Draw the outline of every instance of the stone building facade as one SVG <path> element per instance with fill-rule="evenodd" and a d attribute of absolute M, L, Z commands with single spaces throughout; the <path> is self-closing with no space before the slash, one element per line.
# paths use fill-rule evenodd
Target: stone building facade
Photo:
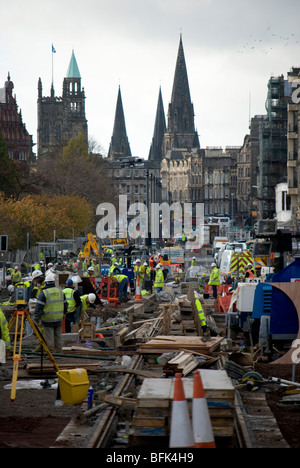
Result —
<path fill-rule="evenodd" d="M 22 113 L 18 109 L 16 98 L 13 94 L 14 84 L 11 80 L 9 72 L 7 79 L 3 88 L 0 88 L 0 132 L 4 137 L 7 147 L 9 156 L 11 160 L 27 162 L 31 160 L 33 156 L 33 142 L 32 137 L 28 132 L 22 118 Z"/>

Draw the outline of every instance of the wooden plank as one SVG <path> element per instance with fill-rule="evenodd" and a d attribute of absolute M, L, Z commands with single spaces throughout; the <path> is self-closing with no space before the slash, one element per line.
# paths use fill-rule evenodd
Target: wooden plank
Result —
<path fill-rule="evenodd" d="M 140 345 L 139 352 L 143 354 L 151 353 L 152 354 L 169 352 L 174 351 L 179 351 L 184 349 L 191 352 L 195 351 L 198 352 L 202 352 L 208 354 L 214 351 L 221 343 L 224 337 L 211 337 L 209 340 L 205 341 L 199 336 L 177 336 L 169 337 L 161 336 L 149 340 L 149 341 Z"/>
<path fill-rule="evenodd" d="M 142 417 L 138 415 L 137 415 L 132 418 L 132 425 L 135 427 L 165 427 L 166 425 L 166 421 L 165 417 Z"/>

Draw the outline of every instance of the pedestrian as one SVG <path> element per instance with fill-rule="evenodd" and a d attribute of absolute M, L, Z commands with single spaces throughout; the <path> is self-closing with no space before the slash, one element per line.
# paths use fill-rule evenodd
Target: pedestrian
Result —
<path fill-rule="evenodd" d="M 11 347 L 10 337 L 9 333 L 8 324 L 7 320 L 1 308 L 0 309 L 0 361 L 0 365 L 5 364 L 6 360 L 9 356 L 10 351 Z M 3 351 L 2 353 L 2 349 L 3 347 Z"/>
<path fill-rule="evenodd" d="M 155 268 L 155 272 L 156 272 L 155 276 L 154 287 L 155 288 L 157 293 L 161 292 L 163 288 L 164 284 L 164 277 L 163 272 L 161 268 L 161 264 L 159 263 L 158 263 Z"/>
<path fill-rule="evenodd" d="M 71 333 L 71 325 L 76 323 L 76 315 L 79 316 L 81 310 L 82 304 L 79 292 L 75 288 L 72 279 L 68 278 L 66 282 L 66 286 L 63 291 L 63 292 L 68 303 L 68 309 L 66 314 L 65 325 L 65 329 L 66 333 Z M 78 315 L 76 310 L 80 308 Z"/>
<path fill-rule="evenodd" d="M 208 285 L 212 286 L 213 292 L 213 297 L 216 299 L 218 295 L 217 288 L 220 284 L 220 281 L 219 270 L 217 267 L 216 263 L 212 263 L 211 266 L 213 268 L 211 272 L 209 280 Z"/>
<path fill-rule="evenodd" d="M 119 287 L 119 298 L 118 305 L 120 305 L 123 299 L 125 303 L 126 302 L 128 301 L 128 290 L 129 280 L 128 276 L 120 274 L 115 274 L 117 275 L 113 275 L 113 279 L 114 277 L 118 283 Z"/>
<path fill-rule="evenodd" d="M 67 312 L 68 307 L 68 303 L 62 290 L 55 285 L 55 274 L 49 274 L 45 281 L 45 287 L 38 296 L 34 316 L 34 318 L 37 324 L 41 323 L 43 327 L 43 335 L 48 347 L 51 352 L 62 352 L 62 321 L 64 316 Z"/>
<path fill-rule="evenodd" d="M 196 266 L 197 265 L 196 261 L 196 257 L 193 257 L 192 259 L 191 266 Z"/>

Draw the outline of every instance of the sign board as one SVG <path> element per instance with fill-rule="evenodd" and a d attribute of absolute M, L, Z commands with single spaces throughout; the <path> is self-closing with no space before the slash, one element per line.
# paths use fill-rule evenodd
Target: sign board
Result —
<path fill-rule="evenodd" d="M 8 248 L 8 236 L 6 235 L 0 235 L 0 251 L 3 252 L 7 252 Z"/>

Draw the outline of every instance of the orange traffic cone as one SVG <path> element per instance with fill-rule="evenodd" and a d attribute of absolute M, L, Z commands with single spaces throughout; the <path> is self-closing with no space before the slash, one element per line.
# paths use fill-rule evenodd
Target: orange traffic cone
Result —
<path fill-rule="evenodd" d="M 183 384 L 180 373 L 175 373 L 174 389 L 174 393 L 172 405 L 172 410 L 170 430 L 170 435 L 169 448 L 182 448 L 184 447 L 193 448 L 195 443 L 193 433 L 191 422 L 189 416 L 187 402 L 185 396 Z"/>
<path fill-rule="evenodd" d="M 143 302 L 143 299 L 141 293 L 140 280 L 139 276 L 137 276 L 136 281 L 136 288 L 134 302 Z"/>
<path fill-rule="evenodd" d="M 199 369 L 194 372 L 194 382 L 193 393 L 192 412 L 193 430 L 195 442 L 194 448 L 216 448 L 211 422 L 209 414 L 207 402 L 205 396 L 203 385 Z"/>

